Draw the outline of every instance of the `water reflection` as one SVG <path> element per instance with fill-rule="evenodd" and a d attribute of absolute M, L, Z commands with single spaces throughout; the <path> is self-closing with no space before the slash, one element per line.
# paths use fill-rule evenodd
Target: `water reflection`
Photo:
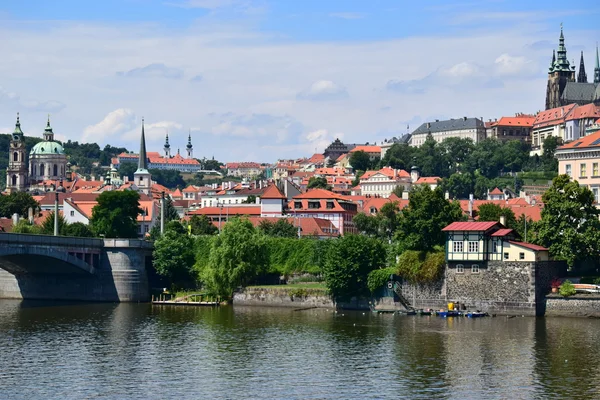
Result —
<path fill-rule="evenodd" d="M 515 399 L 542 398 L 600 398 L 600 371 L 594 355 L 600 350 L 600 321 L 584 319 L 489 318 L 476 320 L 397 316 L 355 312 L 336 313 L 332 310 L 318 309 L 295 311 L 288 309 L 240 307 L 202 308 L 157 307 L 145 304 L 54 304 L 0 300 L 0 398 L 62 398 L 141 399 L 171 397 L 183 399 L 211 398 L 352 399 L 376 398 Z"/>

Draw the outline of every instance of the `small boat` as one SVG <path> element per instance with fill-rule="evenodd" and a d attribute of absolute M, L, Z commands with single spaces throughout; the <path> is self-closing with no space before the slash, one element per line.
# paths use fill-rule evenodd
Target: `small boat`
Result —
<path fill-rule="evenodd" d="M 453 311 L 447 310 L 449 311 L 441 311 L 437 312 L 437 315 L 444 318 L 451 317 L 456 317 L 460 316 L 460 313 L 457 311 L 451 310 Z"/>
<path fill-rule="evenodd" d="M 483 312 L 479 312 L 475 311 L 477 312 L 467 312 L 466 315 L 469 318 L 478 318 L 488 316 L 488 314 Z"/>
<path fill-rule="evenodd" d="M 430 310 L 418 310 L 417 313 L 418 315 L 425 316 L 430 316 L 432 315 L 432 311 Z"/>
<path fill-rule="evenodd" d="M 415 315 L 418 313 L 414 310 L 408 310 L 404 311 L 396 311 L 396 314 L 405 315 L 410 316 Z"/>

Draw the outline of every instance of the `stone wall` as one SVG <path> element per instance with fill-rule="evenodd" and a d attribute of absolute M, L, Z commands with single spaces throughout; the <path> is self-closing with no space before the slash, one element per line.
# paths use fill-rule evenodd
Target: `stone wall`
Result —
<path fill-rule="evenodd" d="M 577 295 L 570 297 L 564 298 L 558 295 L 549 295 L 545 300 L 545 316 L 564 317 L 600 317 L 600 296 L 596 295 Z"/>
<path fill-rule="evenodd" d="M 244 290 L 235 293 L 233 297 L 233 304 L 238 305 L 261 306 L 289 307 L 300 308 L 313 307 L 334 308 L 335 305 L 332 299 L 322 291 L 307 289 L 302 290 L 281 288 L 245 288 Z"/>

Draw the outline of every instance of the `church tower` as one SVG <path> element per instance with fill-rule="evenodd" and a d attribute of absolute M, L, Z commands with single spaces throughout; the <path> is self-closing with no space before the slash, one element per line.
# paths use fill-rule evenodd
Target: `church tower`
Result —
<path fill-rule="evenodd" d="M 165 156 L 166 158 L 170 158 L 171 156 L 170 151 L 170 147 L 168 133 L 166 135 L 166 139 L 164 147 Z"/>
<path fill-rule="evenodd" d="M 562 23 L 558 49 L 555 54 L 553 52 L 553 59 L 549 69 L 546 100 L 546 109 L 556 108 L 561 106 L 561 97 L 567 82 L 575 82 L 575 72 L 567 59 L 567 54 L 564 37 Z"/>
<path fill-rule="evenodd" d="M 580 62 L 579 71 L 577 79 L 578 84 L 579 83 L 587 83 L 587 75 L 585 69 L 583 53 L 583 50 L 581 53 L 581 57 Z"/>
<path fill-rule="evenodd" d="M 594 83 L 599 84 L 600 84 L 600 60 L 598 48 L 598 43 L 596 46 L 596 59 L 594 73 Z"/>
<path fill-rule="evenodd" d="M 188 159 L 192 159 L 193 157 L 193 147 L 191 141 L 191 133 L 189 133 L 188 138 L 188 142 L 186 146 L 187 152 L 187 157 Z"/>
<path fill-rule="evenodd" d="M 150 171 L 148 171 L 148 166 L 146 149 L 145 140 L 144 125 L 144 121 L 142 118 L 142 127 L 141 136 L 139 157 L 138 164 L 138 168 L 134 174 L 134 182 L 137 187 L 139 191 L 149 195 L 151 191 L 151 184 L 152 184 Z"/>
<path fill-rule="evenodd" d="M 17 118 L 14 132 L 12 133 L 10 142 L 9 161 L 7 169 L 7 178 L 6 187 L 8 192 L 24 191 L 27 189 L 28 181 L 28 168 L 25 160 L 26 152 L 26 148 L 24 140 L 24 135 L 21 129 L 19 115 L 17 112 Z"/>

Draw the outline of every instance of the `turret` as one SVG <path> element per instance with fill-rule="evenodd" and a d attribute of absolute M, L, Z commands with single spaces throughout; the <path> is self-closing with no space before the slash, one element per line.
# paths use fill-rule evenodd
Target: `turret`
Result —
<path fill-rule="evenodd" d="M 43 135 L 44 141 L 48 141 L 50 142 L 54 141 L 54 134 L 50 124 L 49 115 L 48 116 L 47 125 L 46 127 Z"/>
<path fill-rule="evenodd" d="M 600 60 L 598 48 L 598 43 L 596 46 L 596 60 L 594 72 L 594 83 L 599 84 L 600 84 Z"/>
<path fill-rule="evenodd" d="M 166 135 L 166 139 L 164 147 L 165 156 L 166 158 L 170 158 L 171 157 L 170 152 L 170 147 L 168 133 Z"/>

